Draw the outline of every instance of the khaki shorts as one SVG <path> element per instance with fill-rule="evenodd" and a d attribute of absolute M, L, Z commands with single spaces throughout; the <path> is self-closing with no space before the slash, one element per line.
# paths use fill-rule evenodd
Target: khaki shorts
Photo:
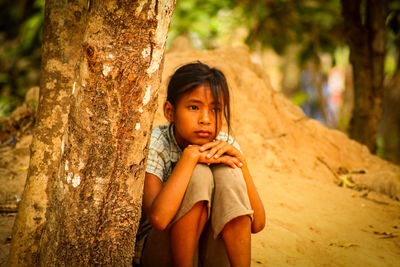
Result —
<path fill-rule="evenodd" d="M 194 266 L 229 266 L 229 262 L 223 242 L 219 235 L 226 223 L 239 216 L 248 215 L 252 218 L 253 211 L 248 197 L 246 185 L 240 168 L 235 169 L 223 164 L 212 165 L 198 164 L 195 168 L 187 188 L 179 210 L 170 225 L 178 220 L 183 216 L 197 203 L 205 200 L 208 204 L 208 220 L 200 238 L 198 250 L 196 252 Z M 142 258 L 142 266 L 172 266 L 170 249 L 168 228 L 164 231 L 159 231 L 152 229 L 145 243 Z"/>

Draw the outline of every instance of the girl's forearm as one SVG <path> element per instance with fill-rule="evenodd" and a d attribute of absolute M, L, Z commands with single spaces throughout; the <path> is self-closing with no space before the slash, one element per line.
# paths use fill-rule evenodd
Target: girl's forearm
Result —
<path fill-rule="evenodd" d="M 183 198 L 191 176 L 198 160 L 194 155 L 184 152 L 175 167 L 171 175 L 151 205 L 149 217 L 151 223 L 156 229 L 162 230 L 166 228 L 176 214 L 181 204 Z"/>
<path fill-rule="evenodd" d="M 243 164 L 242 169 L 242 171 L 247 188 L 249 198 L 251 206 L 254 211 L 252 224 L 251 227 L 252 233 L 256 233 L 260 231 L 264 228 L 265 224 L 265 212 L 263 204 L 260 198 L 252 178 L 245 160 L 244 157 L 239 158 Z"/>

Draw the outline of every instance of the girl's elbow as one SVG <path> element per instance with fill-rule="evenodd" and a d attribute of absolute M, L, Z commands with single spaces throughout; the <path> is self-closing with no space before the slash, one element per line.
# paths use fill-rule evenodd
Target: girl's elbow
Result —
<path fill-rule="evenodd" d="M 149 221 L 153 228 L 154 228 L 160 231 L 164 231 L 167 228 L 168 224 L 168 223 L 163 221 L 162 219 L 157 216 L 150 216 Z"/>
<path fill-rule="evenodd" d="M 254 234 L 259 232 L 265 228 L 265 220 L 261 222 L 254 222 L 251 226 L 251 232 Z"/>

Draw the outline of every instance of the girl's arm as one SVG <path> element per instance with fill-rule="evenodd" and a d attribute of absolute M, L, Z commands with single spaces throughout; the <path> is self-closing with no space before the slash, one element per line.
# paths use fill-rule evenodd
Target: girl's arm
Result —
<path fill-rule="evenodd" d="M 213 158 L 212 159 L 206 158 L 207 152 L 200 151 L 200 146 L 194 145 L 185 148 L 179 160 L 173 170 L 168 180 L 164 186 L 158 177 L 147 172 L 145 176 L 144 189 L 143 205 L 149 221 L 153 227 L 159 230 L 164 230 L 174 217 L 179 209 L 191 176 L 197 163 L 223 163 L 233 167 L 239 164 L 239 159 L 231 157 L 222 156 L 217 159 Z"/>
<path fill-rule="evenodd" d="M 177 163 L 168 180 L 164 186 L 158 177 L 147 172 L 145 176 L 143 204 L 146 214 L 149 221 L 153 227 L 159 230 L 164 230 L 176 214 L 179 208 L 191 176 L 199 158 L 199 156 L 194 147 L 187 147 L 183 152 L 181 157 Z"/>
<path fill-rule="evenodd" d="M 235 166 L 241 167 L 244 178 L 247 188 L 247 190 L 251 206 L 254 212 L 253 217 L 251 228 L 252 233 L 256 233 L 262 230 L 265 226 L 265 211 L 261 200 L 257 191 L 250 173 L 245 159 L 241 152 L 232 145 L 226 142 L 222 141 L 215 141 L 206 144 L 201 147 L 200 151 L 207 153 L 207 158 L 218 159 L 226 156 L 235 158 L 241 161 Z"/>
<path fill-rule="evenodd" d="M 254 210 L 253 219 L 251 226 L 251 231 L 252 233 L 256 233 L 262 230 L 265 226 L 266 221 L 265 216 L 265 210 L 262 202 L 257 191 L 250 173 L 246 162 L 243 156 L 241 154 L 240 160 L 243 164 L 243 166 L 241 167 L 244 178 L 247 188 L 249 198 L 252 209 Z"/>

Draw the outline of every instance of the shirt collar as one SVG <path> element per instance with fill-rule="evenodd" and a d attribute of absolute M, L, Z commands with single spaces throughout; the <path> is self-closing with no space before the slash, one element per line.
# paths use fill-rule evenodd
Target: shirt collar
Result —
<path fill-rule="evenodd" d="M 174 132 L 175 130 L 175 128 L 174 123 L 171 122 L 168 127 L 168 131 L 169 137 L 172 142 L 171 143 L 171 151 L 175 151 L 179 153 L 182 153 L 182 151 L 178 144 L 177 143 Z"/>

